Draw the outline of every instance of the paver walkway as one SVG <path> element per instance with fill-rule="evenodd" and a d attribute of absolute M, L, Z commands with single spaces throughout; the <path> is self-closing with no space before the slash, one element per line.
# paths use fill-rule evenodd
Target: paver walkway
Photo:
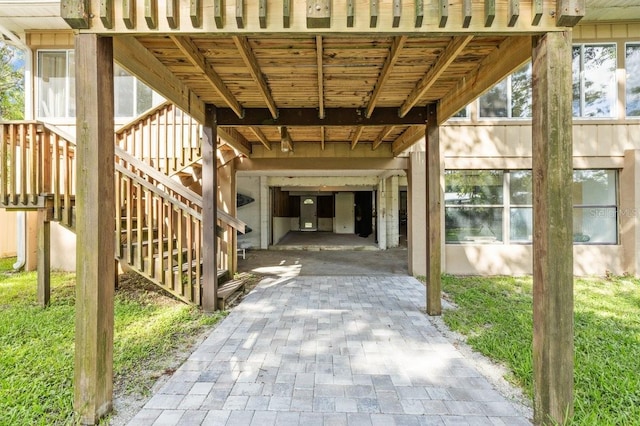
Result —
<path fill-rule="evenodd" d="M 529 425 L 530 421 L 517 410 L 512 402 L 506 400 L 436 328 L 421 310 L 424 305 L 424 287 L 414 278 L 406 276 L 299 276 L 266 278 L 219 325 L 131 421 L 130 425 L 427 425 Z"/>

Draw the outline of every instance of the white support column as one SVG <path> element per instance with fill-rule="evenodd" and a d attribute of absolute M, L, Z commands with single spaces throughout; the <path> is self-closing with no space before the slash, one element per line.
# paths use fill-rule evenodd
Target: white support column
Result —
<path fill-rule="evenodd" d="M 386 218 L 388 214 L 387 205 L 387 182 L 385 178 L 381 178 L 378 182 L 377 201 L 376 221 L 378 241 L 378 247 L 382 250 L 387 250 L 387 223 Z"/>
<path fill-rule="evenodd" d="M 260 176 L 260 195 L 259 199 L 260 205 L 260 249 L 269 249 L 271 230 L 271 224 L 272 216 L 270 207 L 271 203 L 268 182 L 268 178 L 264 176 Z"/>
<path fill-rule="evenodd" d="M 426 276 L 427 269 L 425 260 L 427 256 L 427 238 L 426 221 L 427 207 L 425 195 L 426 191 L 426 152 L 412 152 L 410 155 L 409 168 L 407 176 L 408 185 L 407 192 L 407 221 L 408 268 L 409 274 L 416 276 Z"/>
<path fill-rule="evenodd" d="M 386 222 L 387 230 L 387 247 L 389 248 L 398 247 L 399 243 L 399 195 L 398 176 L 394 175 L 386 178 L 386 188 L 387 195 L 386 199 L 387 213 L 387 218 Z"/>
<path fill-rule="evenodd" d="M 218 256 L 216 224 L 217 225 L 218 186 L 217 177 L 217 127 L 216 108 L 212 105 L 207 105 L 205 113 L 205 122 L 203 128 L 202 155 L 202 192 L 203 206 L 202 213 L 203 243 L 202 254 L 204 262 L 203 266 L 202 309 L 207 312 L 212 312 L 218 309 L 217 302 L 217 262 Z"/>

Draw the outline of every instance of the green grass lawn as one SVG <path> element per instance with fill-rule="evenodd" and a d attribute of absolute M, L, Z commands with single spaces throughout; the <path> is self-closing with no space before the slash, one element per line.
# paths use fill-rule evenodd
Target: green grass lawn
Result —
<path fill-rule="evenodd" d="M 66 273 L 52 273 L 51 305 L 45 310 L 36 304 L 36 273 L 15 273 L 10 270 L 15 258 L 0 259 L 0 425 L 53 425 L 74 424 L 73 403 L 74 315 L 75 275 Z M 114 366 L 116 393 L 145 395 L 166 367 L 172 353 L 188 347 L 201 332 L 215 324 L 223 315 L 206 315 L 157 291 L 152 285 L 135 277 L 124 275 L 116 295 L 115 309 Z"/>
<path fill-rule="evenodd" d="M 640 425 L 640 280 L 625 277 L 577 278 L 574 285 L 575 302 L 575 414 L 571 424 L 578 425 Z M 446 295 L 459 309 L 444 311 L 444 320 L 450 328 L 467 336 L 470 346 L 489 357 L 502 363 L 511 371 L 510 380 L 524 389 L 528 396 L 532 397 L 532 281 L 531 277 L 465 277 L 443 276 L 443 289 Z"/>

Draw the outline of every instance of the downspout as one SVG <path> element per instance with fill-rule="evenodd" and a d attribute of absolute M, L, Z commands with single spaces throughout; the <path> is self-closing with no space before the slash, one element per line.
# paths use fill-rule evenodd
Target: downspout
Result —
<path fill-rule="evenodd" d="M 25 107 L 24 114 L 26 119 L 32 119 L 32 100 L 31 96 L 33 92 L 31 89 L 31 70 L 32 60 L 29 48 L 20 38 L 3 26 L 0 25 L 0 33 L 5 39 L 9 40 L 11 44 L 23 50 L 25 54 L 25 94 L 29 94 L 29 97 L 25 96 Z M 17 217 L 16 230 L 17 260 L 12 266 L 15 271 L 19 270 L 23 268 L 26 262 L 26 212 L 22 211 L 17 211 Z"/>

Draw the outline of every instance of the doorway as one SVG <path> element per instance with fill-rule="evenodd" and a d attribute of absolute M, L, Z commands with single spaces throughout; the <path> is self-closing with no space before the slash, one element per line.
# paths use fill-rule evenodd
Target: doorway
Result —
<path fill-rule="evenodd" d="M 316 196 L 300 196 L 300 231 L 317 231 L 317 201 Z"/>
<path fill-rule="evenodd" d="M 359 191 L 354 193 L 355 217 L 355 233 L 361 237 L 366 238 L 372 233 L 373 227 L 373 195 L 371 191 Z"/>

